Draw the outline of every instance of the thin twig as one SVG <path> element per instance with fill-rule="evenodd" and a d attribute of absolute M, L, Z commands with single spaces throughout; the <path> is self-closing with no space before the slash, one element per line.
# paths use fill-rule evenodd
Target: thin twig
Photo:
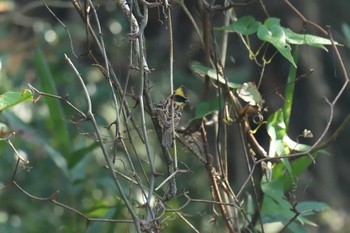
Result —
<path fill-rule="evenodd" d="M 111 159 L 109 157 L 106 149 L 100 134 L 99 129 L 92 111 L 92 106 L 90 97 L 85 84 L 82 78 L 72 62 L 71 61 L 65 53 L 65 58 L 75 73 L 80 82 L 81 85 L 85 94 L 85 97 L 88 104 L 88 109 L 87 116 L 90 120 L 95 131 L 102 153 L 110 171 L 112 175 L 113 179 L 120 194 L 134 221 L 134 224 L 136 228 L 137 232 L 141 232 L 140 221 L 138 217 L 134 211 L 128 199 L 123 190 L 123 188 L 118 179 L 116 175 L 112 170 L 113 166 Z"/>
<path fill-rule="evenodd" d="M 171 9 L 170 6 L 167 10 L 168 23 L 169 39 L 169 73 L 170 79 L 169 77 L 170 87 L 170 93 L 174 93 L 173 67 L 174 67 L 174 53 L 173 36 L 172 17 L 171 13 Z M 171 116 L 172 133 L 171 131 L 173 144 L 174 152 L 174 164 L 175 172 L 178 167 L 177 160 L 177 154 L 176 139 L 175 135 L 176 135 L 175 129 L 174 118 L 174 107 L 175 101 L 171 100 L 171 110 L 172 118 Z"/>
<path fill-rule="evenodd" d="M 288 7 L 305 23 L 309 24 L 316 28 L 326 36 L 328 35 L 327 31 L 326 31 L 321 27 L 317 24 L 305 18 L 301 12 L 300 14 L 300 11 L 295 8 L 288 0 L 283 0 Z"/>
<path fill-rule="evenodd" d="M 201 33 L 197 23 L 196 22 L 189 10 L 186 6 L 184 2 L 184 0 L 177 0 L 176 2 L 178 3 L 185 13 L 186 15 L 189 19 L 191 23 L 194 28 L 199 39 L 202 46 L 204 46 L 204 41 L 201 35 Z"/>
<path fill-rule="evenodd" d="M 178 173 L 185 173 L 189 171 L 187 170 L 183 170 L 177 169 L 176 171 L 171 174 L 164 180 L 163 180 L 161 184 L 158 185 L 155 189 L 155 191 L 159 190 L 163 185 L 171 179 L 174 179 L 174 176 Z"/>
<path fill-rule="evenodd" d="M 344 83 L 342 87 L 338 93 L 337 95 L 332 102 L 332 106 L 333 104 L 334 106 L 340 97 L 344 92 L 346 88 L 349 84 L 350 81 L 348 77 L 346 69 L 342 60 L 338 49 L 334 42 L 330 27 L 328 27 L 328 34 L 331 41 L 332 45 L 334 51 L 342 72 L 344 80 Z"/>
<path fill-rule="evenodd" d="M 47 9 L 53 16 L 63 27 L 67 33 L 67 34 L 69 38 L 71 50 L 73 54 L 76 58 L 78 57 L 75 52 L 74 50 L 73 41 L 70 33 L 68 29 L 65 24 L 61 21 L 51 9 L 48 5 L 44 0 L 42 0 L 43 5 L 44 4 Z"/>
<path fill-rule="evenodd" d="M 58 191 L 57 191 L 53 193 L 48 197 L 38 197 L 31 194 L 24 189 L 14 180 L 13 179 L 12 183 L 14 186 L 27 196 L 35 200 L 40 201 L 48 201 L 54 203 L 54 204 L 70 211 L 87 220 L 88 221 L 102 222 L 121 223 L 127 223 L 129 224 L 135 222 L 132 220 L 110 219 L 98 218 L 92 218 L 87 216 L 81 212 L 69 206 L 57 201 L 56 199 L 58 195 Z"/>
<path fill-rule="evenodd" d="M 16 134 L 13 132 L 7 137 L 6 137 L 7 139 L 6 140 L 7 142 L 15 153 L 17 157 L 17 159 L 21 161 L 21 163 L 22 161 L 24 165 L 29 164 L 29 160 L 28 160 L 22 156 L 20 154 L 17 150 L 12 143 L 10 139 Z"/>
<path fill-rule="evenodd" d="M 252 0 L 248 2 L 244 3 L 230 3 L 224 6 L 215 5 L 211 5 L 207 0 L 203 0 L 203 4 L 206 8 L 208 10 L 212 12 L 220 12 L 228 10 L 232 8 L 239 7 L 246 7 L 250 5 L 251 4 L 255 3 L 258 0 Z"/>
<path fill-rule="evenodd" d="M 30 84 L 28 84 L 29 88 L 39 95 L 40 96 L 45 96 L 58 99 L 64 102 L 65 103 L 79 114 L 82 118 L 86 119 L 87 117 L 85 113 L 83 112 L 70 102 L 68 100 L 68 95 L 62 96 L 55 95 L 53 94 L 47 93 L 40 91 L 34 87 Z"/>
<path fill-rule="evenodd" d="M 213 190 L 216 199 L 220 202 L 222 202 L 221 194 L 220 193 L 216 178 L 215 170 L 212 164 L 212 157 L 209 153 L 209 151 L 207 137 L 203 122 L 202 120 L 202 125 L 200 129 L 201 134 L 203 143 L 203 148 L 204 154 L 207 160 L 206 167 Z M 219 205 L 220 210 L 223 217 L 226 225 L 230 233 L 236 232 L 229 218 L 227 218 L 227 213 L 224 205 Z"/>
<path fill-rule="evenodd" d="M 189 226 L 191 226 L 189 227 L 197 233 L 200 233 L 200 231 L 193 226 L 194 225 L 190 223 L 189 220 L 186 219 L 181 213 L 177 212 L 174 213 L 179 216 L 184 222 L 185 220 L 185 223 Z"/>

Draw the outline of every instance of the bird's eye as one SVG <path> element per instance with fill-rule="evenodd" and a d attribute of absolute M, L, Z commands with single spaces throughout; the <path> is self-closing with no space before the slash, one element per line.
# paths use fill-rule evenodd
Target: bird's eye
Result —
<path fill-rule="evenodd" d="M 188 98 L 182 97 L 184 96 L 176 95 L 175 96 L 175 102 L 180 102 L 184 103 L 188 102 Z"/>

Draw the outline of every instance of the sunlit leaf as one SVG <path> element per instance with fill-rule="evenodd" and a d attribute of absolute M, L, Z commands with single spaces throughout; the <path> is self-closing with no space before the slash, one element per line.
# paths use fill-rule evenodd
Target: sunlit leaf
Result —
<path fill-rule="evenodd" d="M 310 150 L 310 146 L 308 145 L 296 142 L 291 139 L 290 139 L 288 135 L 284 135 L 283 142 L 284 140 L 284 142 L 291 150 L 301 152 L 306 152 L 309 148 Z"/>
<path fill-rule="evenodd" d="M 33 96 L 31 90 L 27 89 L 25 89 L 20 92 L 7 92 L 1 95 L 0 96 L 0 111 L 1 111 L 5 109 L 10 108 L 22 102 L 27 101 L 33 101 Z"/>
<path fill-rule="evenodd" d="M 284 154 L 284 148 L 283 139 L 286 133 L 286 126 L 284 122 L 282 109 L 280 109 L 270 116 L 269 117 L 267 121 L 267 131 L 269 135 L 271 140 L 270 143 L 269 156 L 272 157 L 279 156 Z"/>
<path fill-rule="evenodd" d="M 284 122 L 283 111 L 280 109 L 277 111 L 268 118 L 267 125 L 267 130 L 270 137 L 271 138 L 269 150 L 269 156 L 272 157 L 290 154 L 290 151 L 304 152 L 307 151 L 310 147 L 306 145 L 295 142 L 288 137 L 286 130 L 286 126 Z M 277 179 L 281 181 L 285 189 L 288 190 L 292 186 L 295 181 L 295 177 L 298 177 L 301 173 L 305 171 L 312 161 L 306 156 L 295 160 L 290 162 L 286 159 L 283 159 L 281 163 L 275 165 L 272 170 L 272 179 L 275 180 Z"/>
<path fill-rule="evenodd" d="M 288 155 L 290 154 L 290 148 L 286 142 L 285 144 L 284 137 L 287 135 L 286 126 L 284 122 L 283 112 L 282 109 L 280 109 L 277 111 L 268 118 L 267 123 L 267 130 L 269 135 L 271 139 L 269 149 L 269 156 L 272 157 Z M 288 172 L 287 172 L 290 177 L 293 178 L 292 171 L 289 160 L 284 158 L 281 160 L 284 167 Z M 275 169 L 274 167 L 272 170 L 273 178 L 276 178 Z"/>

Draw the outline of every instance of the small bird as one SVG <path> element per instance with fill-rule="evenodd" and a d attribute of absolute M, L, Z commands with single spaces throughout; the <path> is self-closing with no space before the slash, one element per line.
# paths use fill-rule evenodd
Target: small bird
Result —
<path fill-rule="evenodd" d="M 182 115 L 182 111 L 184 107 L 189 102 L 186 92 L 185 87 L 181 86 L 175 90 L 173 94 L 166 98 L 160 101 L 160 103 L 156 106 L 155 110 L 156 110 L 160 126 L 162 127 L 162 145 L 168 148 L 172 146 L 172 134 L 173 130 L 172 125 L 173 125 L 172 120 L 173 118 L 174 126 L 175 127 L 177 126 Z M 174 114 L 172 114 L 172 102 L 173 104 Z"/>

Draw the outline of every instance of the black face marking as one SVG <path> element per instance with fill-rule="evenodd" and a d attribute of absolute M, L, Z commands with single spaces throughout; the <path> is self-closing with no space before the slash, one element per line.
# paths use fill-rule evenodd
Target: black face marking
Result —
<path fill-rule="evenodd" d="M 175 102 L 179 102 L 186 103 L 188 102 L 188 98 L 182 97 L 184 96 L 177 95 L 176 94 L 174 98 Z"/>

